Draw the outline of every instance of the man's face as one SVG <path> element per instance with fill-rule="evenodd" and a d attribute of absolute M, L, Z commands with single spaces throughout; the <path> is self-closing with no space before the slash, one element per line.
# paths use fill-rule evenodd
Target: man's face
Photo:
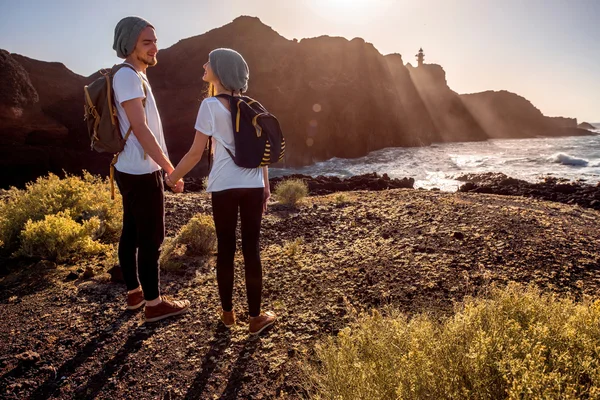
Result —
<path fill-rule="evenodd" d="M 155 31 L 152 27 L 148 26 L 149 27 L 144 28 L 138 38 L 134 51 L 134 55 L 137 60 L 149 66 L 155 66 L 157 63 L 157 59 L 156 57 L 158 52 L 157 43 L 157 39 Z"/>

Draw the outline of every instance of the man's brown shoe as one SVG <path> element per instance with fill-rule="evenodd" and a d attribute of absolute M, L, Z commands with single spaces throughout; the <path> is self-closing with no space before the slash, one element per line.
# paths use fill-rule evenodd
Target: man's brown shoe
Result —
<path fill-rule="evenodd" d="M 221 320 L 225 326 L 225 327 L 229 328 L 236 324 L 236 319 L 234 311 L 233 310 L 229 312 L 223 311 L 222 310 L 221 316 Z"/>
<path fill-rule="evenodd" d="M 257 335 L 270 326 L 274 323 L 277 317 L 273 312 L 268 311 L 256 317 L 250 317 L 249 322 L 249 332 L 253 335 Z"/>
<path fill-rule="evenodd" d="M 142 290 L 135 292 L 130 294 L 129 292 L 127 295 L 127 310 L 136 310 L 143 306 L 145 303 L 144 295 Z"/>
<path fill-rule="evenodd" d="M 187 300 L 175 301 L 177 300 L 168 300 L 163 298 L 163 300 L 158 305 L 154 306 L 150 306 L 146 305 L 145 310 L 145 318 L 146 322 L 154 322 L 173 316 L 179 315 L 187 311 L 191 303 Z"/>

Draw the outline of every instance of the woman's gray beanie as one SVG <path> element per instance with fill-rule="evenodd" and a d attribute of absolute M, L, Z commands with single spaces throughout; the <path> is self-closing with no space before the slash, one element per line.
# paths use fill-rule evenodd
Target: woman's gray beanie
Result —
<path fill-rule="evenodd" d="M 209 52 L 209 60 L 211 68 L 225 89 L 236 92 L 246 92 L 248 88 L 249 72 L 248 66 L 241 54 L 234 50 L 226 48 L 219 48 Z"/>
<path fill-rule="evenodd" d="M 154 28 L 148 21 L 140 17 L 130 16 L 131 17 L 126 17 L 119 21 L 115 28 L 113 48 L 117 52 L 117 56 L 124 59 L 132 53 L 142 30 L 149 26 Z"/>

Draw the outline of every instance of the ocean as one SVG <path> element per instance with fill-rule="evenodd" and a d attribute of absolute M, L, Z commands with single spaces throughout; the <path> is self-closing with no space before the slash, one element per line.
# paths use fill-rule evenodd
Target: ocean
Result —
<path fill-rule="evenodd" d="M 304 167 L 291 169 L 270 168 L 270 177 L 283 176 L 297 173 L 312 176 L 320 175 L 346 177 L 375 172 L 381 175 L 386 173 L 393 178 L 411 177 L 415 179 L 415 188 L 438 188 L 444 191 L 456 191 L 461 183 L 454 178 L 467 173 L 502 172 L 508 176 L 532 182 L 536 182 L 546 176 L 552 176 L 572 181 L 579 180 L 594 184 L 600 181 L 600 124 L 594 125 L 599 128 L 594 136 L 587 136 L 521 139 L 496 139 L 483 142 L 467 142 L 435 144 L 426 147 L 410 148 L 387 148 L 372 152 L 362 158 L 348 159 L 335 158 Z"/>

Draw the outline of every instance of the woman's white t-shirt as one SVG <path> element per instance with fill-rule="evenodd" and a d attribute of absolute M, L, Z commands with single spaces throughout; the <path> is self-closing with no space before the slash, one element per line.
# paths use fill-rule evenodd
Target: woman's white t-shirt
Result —
<path fill-rule="evenodd" d="M 215 192 L 229 189 L 246 188 L 260 188 L 264 187 L 262 167 L 254 168 L 243 168 L 236 165 L 231 157 L 225 149 L 225 147 L 235 154 L 235 148 L 231 112 L 215 97 L 210 97 L 203 100 L 200 106 L 195 126 L 196 130 L 212 138 L 212 143 L 214 154 L 213 162 L 208 181 L 207 192 Z"/>
<path fill-rule="evenodd" d="M 122 136 L 125 137 L 126 133 L 130 127 L 130 123 L 122 104 L 127 101 L 138 98 L 146 98 L 145 112 L 147 125 L 164 153 L 168 159 L 168 154 L 161 121 L 151 87 L 144 73 L 138 74 L 130 68 L 126 67 L 121 67 L 113 77 L 113 88 L 116 102 L 117 115 Z M 149 156 L 144 157 L 144 150 L 133 132 L 127 139 L 124 149 L 119 155 L 115 168 L 121 172 L 137 175 L 152 173 L 160 169 L 160 166 Z M 142 83 L 142 78 L 146 87 L 147 96 L 146 97 Z"/>

